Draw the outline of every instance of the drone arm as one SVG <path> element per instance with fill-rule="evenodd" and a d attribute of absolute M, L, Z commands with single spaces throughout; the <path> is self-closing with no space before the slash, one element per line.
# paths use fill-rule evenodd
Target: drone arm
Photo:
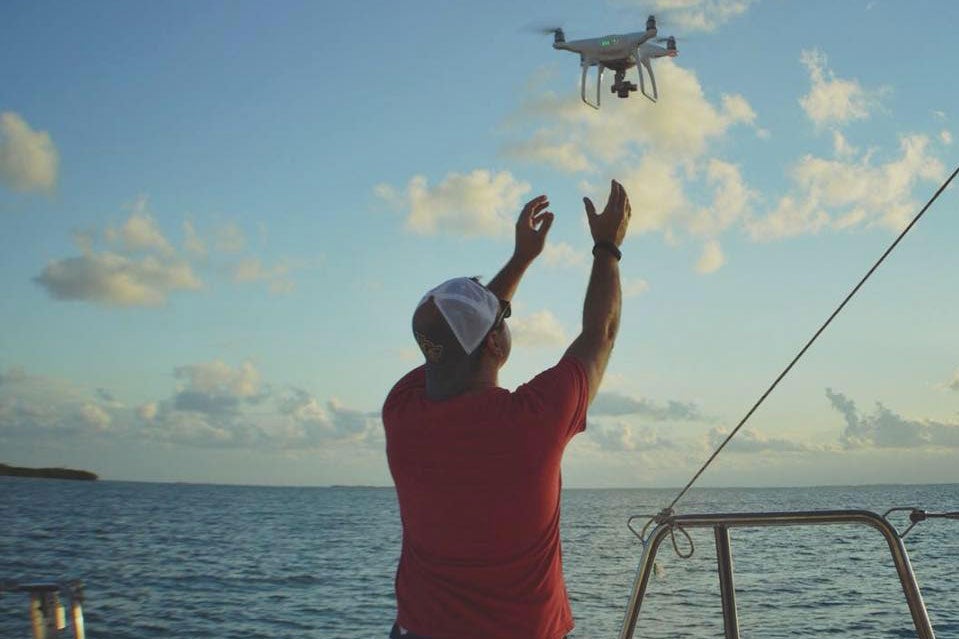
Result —
<path fill-rule="evenodd" d="M 655 103 L 658 98 L 658 93 L 654 74 L 648 57 L 644 57 L 640 58 L 637 56 L 640 63 L 645 68 L 649 75 L 652 91 L 652 95 L 646 92 L 642 69 L 638 63 L 637 68 L 640 79 L 640 85 L 643 95 Z"/>
<path fill-rule="evenodd" d="M 657 32 L 654 28 L 653 30 L 649 30 L 641 35 L 639 37 L 635 42 L 636 46 L 642 45 L 656 36 Z"/>

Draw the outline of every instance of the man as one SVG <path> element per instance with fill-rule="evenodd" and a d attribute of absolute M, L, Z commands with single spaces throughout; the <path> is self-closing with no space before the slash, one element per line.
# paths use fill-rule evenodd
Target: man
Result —
<path fill-rule="evenodd" d="M 586 410 L 600 385 L 618 329 L 621 304 L 619 250 L 629 222 L 630 207 L 624 188 L 613 180 L 605 210 L 599 215 L 589 198 L 583 198 L 594 245 L 592 270 L 584 302 L 582 330 L 557 364 L 512 392 L 498 387 L 498 372 L 510 355 L 509 304 L 526 269 L 542 251 L 553 218 L 546 195 L 527 202 L 517 221 L 515 251 L 505 266 L 485 287 L 469 277 L 450 280 L 427 292 L 414 312 L 411 328 L 427 362 L 401 379 L 390 392 L 383 407 L 388 462 L 396 487 L 403 528 L 402 550 L 395 582 L 398 612 L 391 639 L 562 639 L 574 626 L 563 578 L 559 526 L 562 453 L 573 436 L 585 429 Z"/>

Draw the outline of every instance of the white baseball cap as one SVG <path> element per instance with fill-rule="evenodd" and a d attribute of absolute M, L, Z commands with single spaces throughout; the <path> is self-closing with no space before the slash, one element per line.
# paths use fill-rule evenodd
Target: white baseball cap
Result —
<path fill-rule="evenodd" d="M 482 341 L 496 322 L 501 310 L 500 301 L 493 293 L 473 279 L 465 277 L 459 277 L 447 281 L 427 292 L 417 305 L 417 309 L 432 298 L 434 303 L 441 313 L 462 347 L 467 354 L 472 354 Z"/>

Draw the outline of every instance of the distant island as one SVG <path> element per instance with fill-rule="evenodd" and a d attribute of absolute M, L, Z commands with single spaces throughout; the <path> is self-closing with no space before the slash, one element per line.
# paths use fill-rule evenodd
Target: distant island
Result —
<path fill-rule="evenodd" d="M 98 476 L 93 472 L 63 468 L 29 468 L 12 466 L 0 463 L 0 476 L 8 476 L 38 478 L 59 479 L 93 481 L 98 479 Z"/>

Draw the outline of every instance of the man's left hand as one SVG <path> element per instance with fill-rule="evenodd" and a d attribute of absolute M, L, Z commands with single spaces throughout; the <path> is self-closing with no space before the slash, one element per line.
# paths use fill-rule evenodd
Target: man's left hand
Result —
<path fill-rule="evenodd" d="M 554 213 L 544 210 L 550 205 L 546 195 L 541 195 L 527 202 L 520 215 L 516 225 L 516 244 L 513 256 L 528 263 L 533 261 L 543 250 L 547 234 L 554 218 Z"/>

